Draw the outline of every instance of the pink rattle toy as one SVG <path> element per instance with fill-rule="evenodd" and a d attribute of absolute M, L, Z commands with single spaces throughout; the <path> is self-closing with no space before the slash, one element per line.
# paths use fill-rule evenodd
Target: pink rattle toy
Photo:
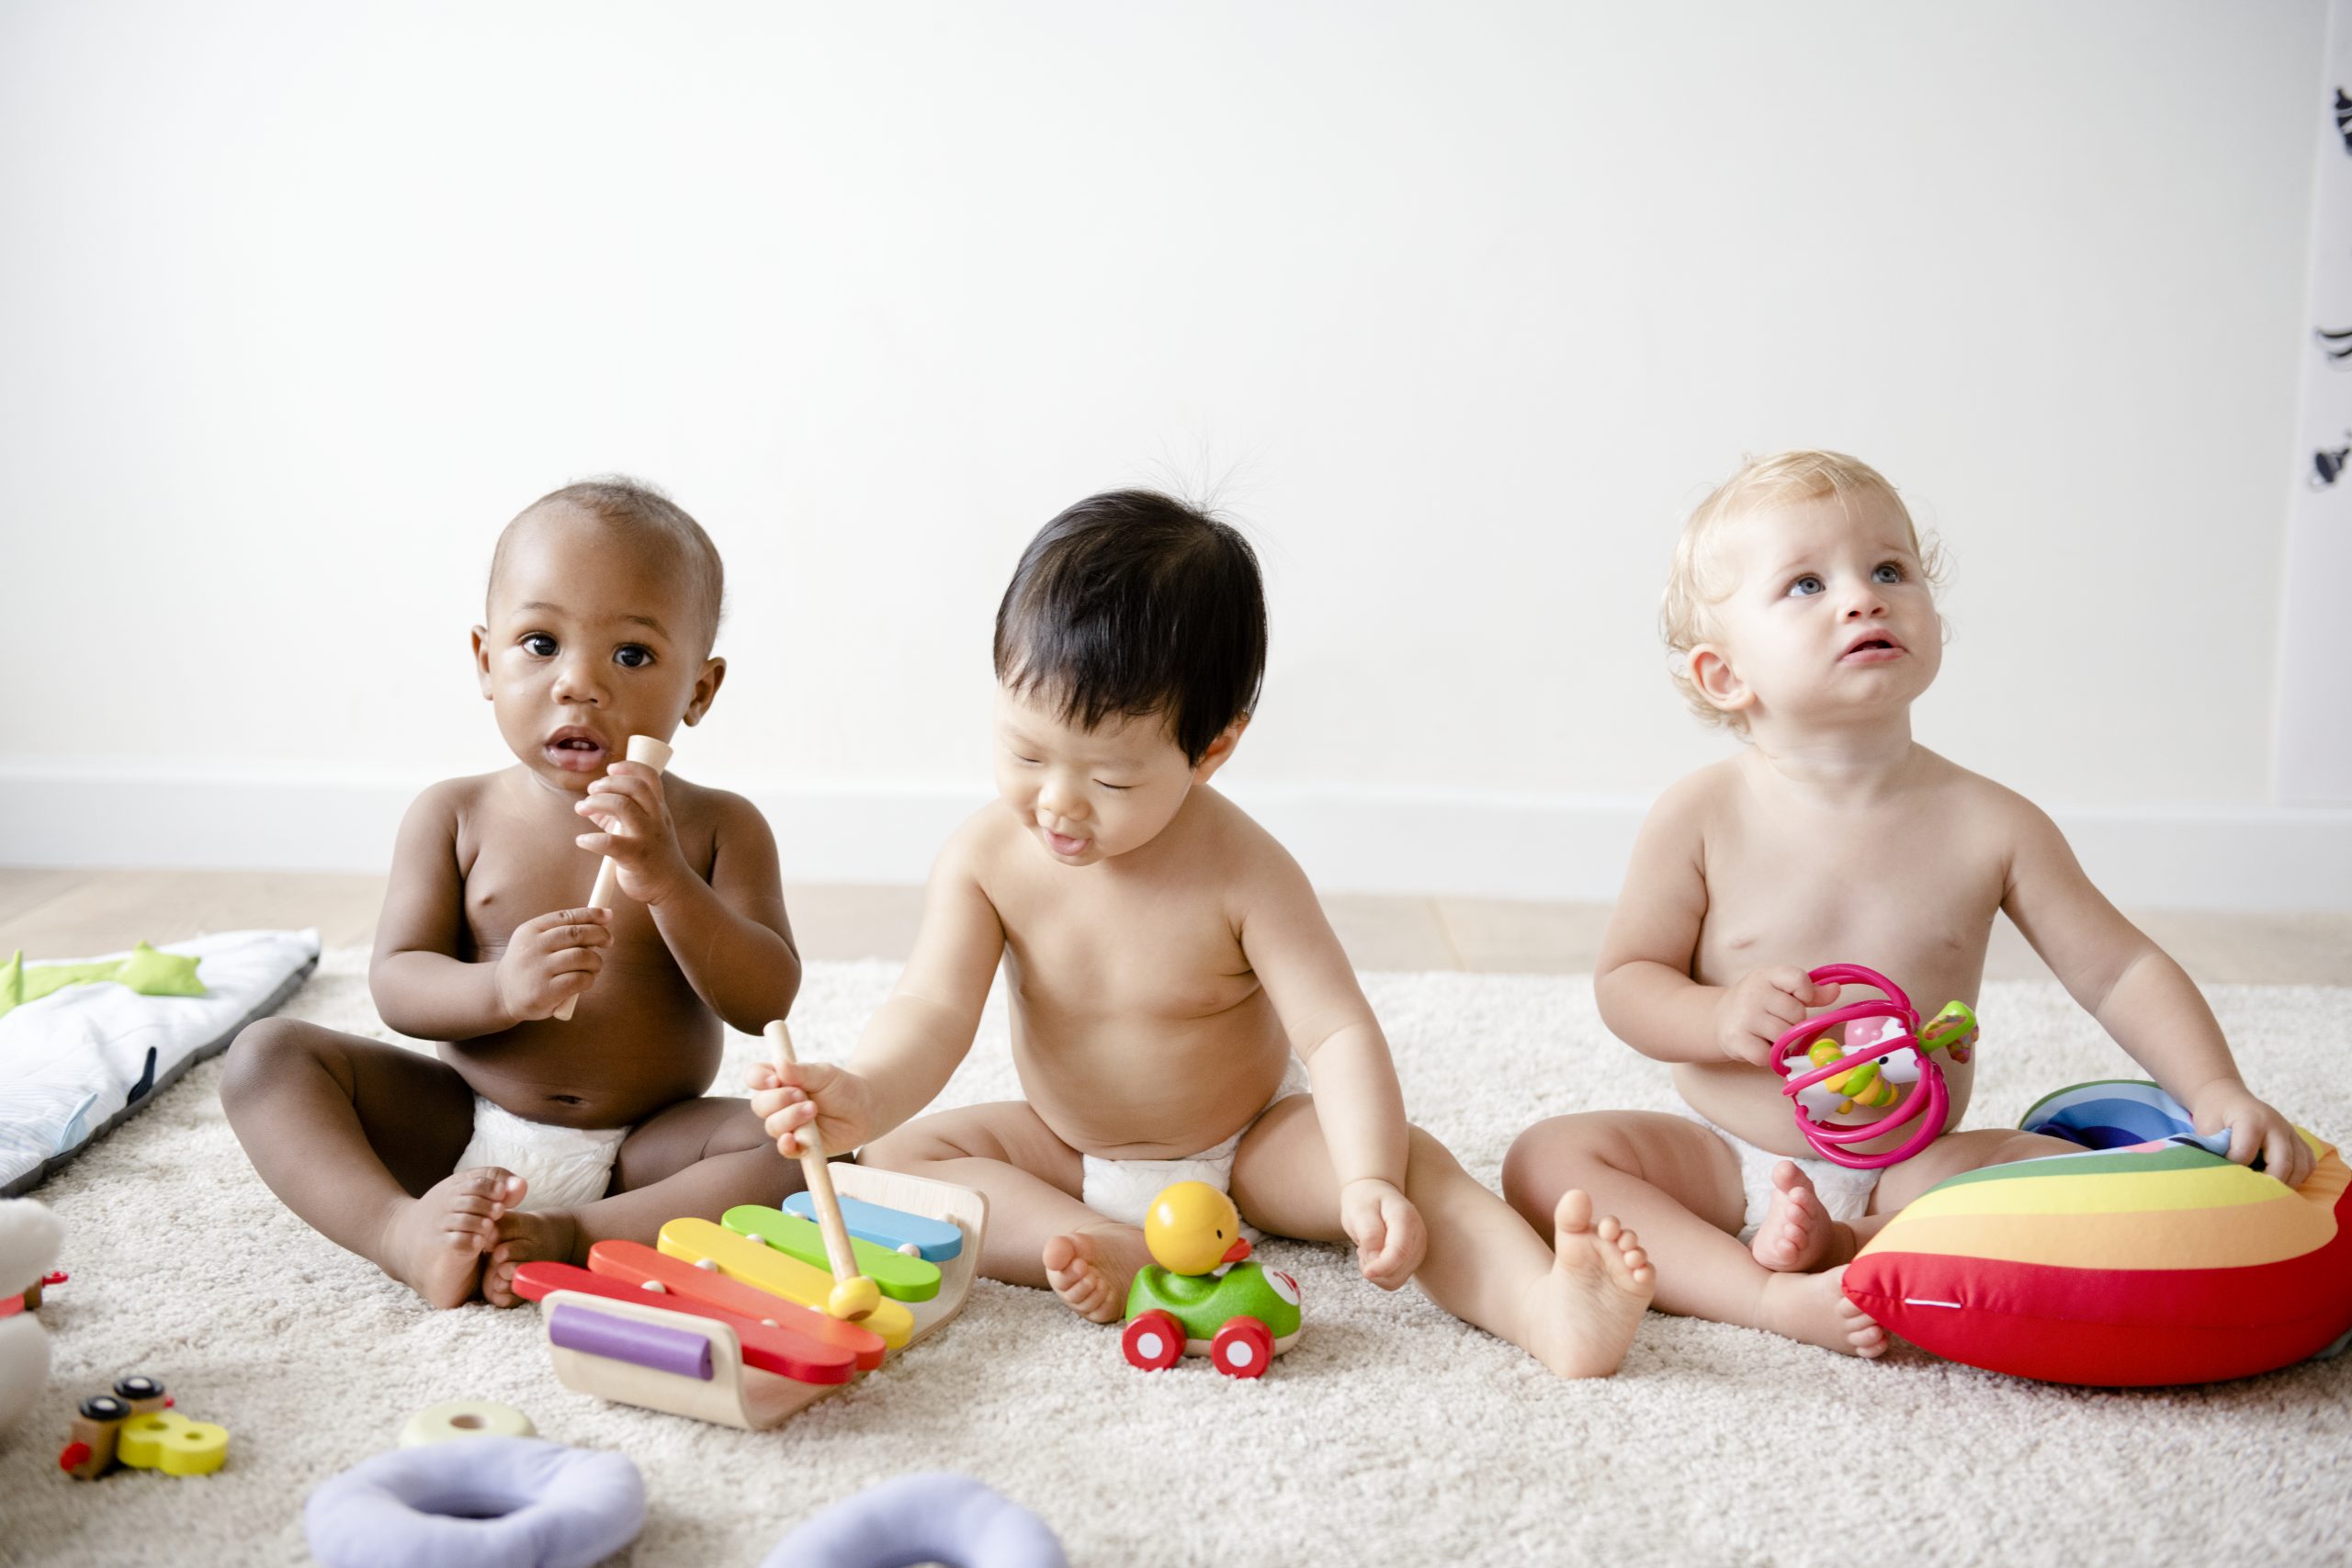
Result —
<path fill-rule="evenodd" d="M 1936 1052 L 1948 1051 L 1952 1061 L 1965 1064 L 1978 1024 L 1969 1007 L 1951 1001 L 1925 1025 L 1904 991 L 1875 971 L 1855 964 L 1832 964 L 1810 972 L 1816 985 L 1865 985 L 1883 992 L 1883 998 L 1842 1006 L 1784 1032 L 1774 1043 L 1770 1065 L 1782 1078 L 1800 1132 L 1823 1157 L 1849 1169 L 1882 1168 L 1913 1156 L 1942 1133 L 1949 1118 L 1949 1092 Z M 1905 1096 L 1884 1069 L 1883 1059 L 1900 1052 L 1911 1052 L 1919 1067 L 1919 1082 L 1905 1108 L 1883 1119 L 1854 1126 L 1815 1120 L 1797 1098 L 1816 1086 L 1844 1098 L 1841 1113 L 1857 1104 L 1883 1107 Z M 1871 1156 L 1849 1152 L 1848 1145 L 1881 1138 L 1917 1118 L 1920 1124 L 1898 1148 Z M 1887 1021 L 1861 1031 L 1849 1030 L 1847 1048 L 1823 1038 L 1830 1030 L 1867 1020 Z M 1792 1077 L 1804 1061 L 1813 1063 L 1813 1069 Z"/>

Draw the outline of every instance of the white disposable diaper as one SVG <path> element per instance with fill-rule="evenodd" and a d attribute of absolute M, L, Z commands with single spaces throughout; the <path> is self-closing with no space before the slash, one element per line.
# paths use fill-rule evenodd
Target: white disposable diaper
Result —
<path fill-rule="evenodd" d="M 1281 1100 L 1309 1090 L 1306 1066 L 1294 1055 L 1274 1095 L 1239 1132 L 1208 1149 L 1187 1158 L 1114 1160 L 1083 1155 L 1082 1201 L 1101 1214 L 1125 1224 L 1141 1226 L 1152 1200 L 1170 1184 L 1190 1180 L 1204 1182 L 1221 1191 L 1229 1191 L 1234 1160 L 1241 1138 L 1265 1112 Z M 1254 1242 L 1257 1234 L 1245 1226 Z"/>
<path fill-rule="evenodd" d="M 526 1120 L 477 1095 L 471 1140 L 454 1168 L 496 1166 L 523 1178 L 527 1185 L 522 1201 L 512 1207 L 524 1211 L 575 1207 L 605 1197 L 618 1151 L 629 1128 L 580 1129 Z"/>
<path fill-rule="evenodd" d="M 1730 1148 L 1738 1162 L 1745 1198 L 1744 1221 L 1737 1238 L 1744 1243 L 1752 1240 L 1769 1213 L 1774 1191 L 1770 1175 L 1782 1159 L 1790 1159 L 1811 1181 L 1829 1219 L 1849 1224 L 1864 1216 L 1882 1173 L 1880 1169 L 1851 1169 L 1826 1159 L 1788 1156 L 1765 1150 L 1737 1136 L 1688 1108 L 1679 1107 L 1677 1113 L 1713 1132 Z"/>

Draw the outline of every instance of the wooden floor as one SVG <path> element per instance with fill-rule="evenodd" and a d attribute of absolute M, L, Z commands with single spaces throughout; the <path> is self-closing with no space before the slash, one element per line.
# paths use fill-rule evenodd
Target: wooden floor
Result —
<path fill-rule="evenodd" d="M 317 926 L 327 946 L 364 943 L 372 934 L 383 890 L 382 877 L 360 874 L 0 868 L 0 959 L 20 948 L 29 959 L 81 957 L 124 949 L 139 939 L 164 942 L 213 931 Z M 1362 969 L 1556 973 L 1590 972 L 1608 914 L 1607 906 L 1416 897 L 1336 895 L 1324 899 L 1329 915 L 1356 965 Z M 2134 918 L 2200 982 L 2352 985 L 2352 914 L 2266 915 L 2135 911 Z M 920 913 L 920 888 L 890 886 L 794 886 L 786 891 L 802 954 L 820 959 L 905 958 Z M 2000 921 L 1988 962 L 1987 978 L 2047 978 L 2049 973 L 2014 929 Z"/>

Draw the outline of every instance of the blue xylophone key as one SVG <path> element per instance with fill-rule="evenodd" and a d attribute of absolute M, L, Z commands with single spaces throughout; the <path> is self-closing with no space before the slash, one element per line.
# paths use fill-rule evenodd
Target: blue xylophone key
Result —
<path fill-rule="evenodd" d="M 937 1263 L 956 1257 L 962 1248 L 962 1231 L 953 1224 L 904 1213 L 843 1195 L 838 1198 L 844 1225 L 854 1236 L 897 1251 L 912 1243 L 921 1258 Z M 814 1201 L 807 1192 L 788 1196 L 784 1206 L 786 1212 L 814 1221 Z"/>

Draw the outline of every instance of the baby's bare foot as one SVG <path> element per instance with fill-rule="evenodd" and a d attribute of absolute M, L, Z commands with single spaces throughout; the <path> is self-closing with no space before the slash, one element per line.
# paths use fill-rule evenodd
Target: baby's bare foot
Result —
<path fill-rule="evenodd" d="M 1810 1274 L 1781 1273 L 1768 1275 L 1765 1283 L 1766 1320 L 1773 1329 L 1789 1337 L 1842 1353 L 1869 1359 L 1884 1355 L 1889 1347 L 1886 1331 L 1846 1296 L 1841 1287 L 1846 1266 Z"/>
<path fill-rule="evenodd" d="M 1751 1242 L 1751 1253 L 1760 1266 L 1776 1272 L 1809 1272 L 1851 1257 L 1853 1248 L 1851 1229 L 1829 1218 L 1812 1181 L 1793 1161 L 1781 1160 L 1771 1172 L 1775 1192 L 1768 1213 Z"/>
<path fill-rule="evenodd" d="M 1555 1211 L 1555 1263 L 1529 1290 L 1525 1300 L 1526 1348 L 1552 1371 L 1566 1378 L 1608 1376 L 1620 1366 L 1655 1292 L 1656 1272 L 1632 1231 L 1623 1229 L 1615 1218 L 1604 1216 L 1595 1223 L 1589 1195 L 1574 1189 L 1563 1195 Z"/>
<path fill-rule="evenodd" d="M 577 1224 L 571 1210 L 552 1209 L 535 1212 L 509 1211 L 498 1220 L 496 1240 L 486 1261 L 481 1279 L 482 1297 L 492 1305 L 508 1308 L 522 1302 L 514 1286 L 514 1272 L 521 1264 L 535 1260 L 571 1262 L 577 1239 Z"/>
<path fill-rule="evenodd" d="M 495 1226 L 506 1205 L 521 1197 L 522 1180 L 500 1168 L 478 1168 L 451 1174 L 417 1199 L 406 1201 L 388 1225 L 378 1260 L 390 1275 L 408 1284 L 436 1309 L 461 1305 L 476 1294 L 485 1255 L 495 1242 Z"/>
<path fill-rule="evenodd" d="M 1134 1275 L 1150 1260 L 1140 1228 L 1115 1224 L 1087 1227 L 1049 1239 L 1041 1257 L 1051 1288 L 1080 1315 L 1097 1323 L 1115 1323 L 1124 1317 Z"/>

